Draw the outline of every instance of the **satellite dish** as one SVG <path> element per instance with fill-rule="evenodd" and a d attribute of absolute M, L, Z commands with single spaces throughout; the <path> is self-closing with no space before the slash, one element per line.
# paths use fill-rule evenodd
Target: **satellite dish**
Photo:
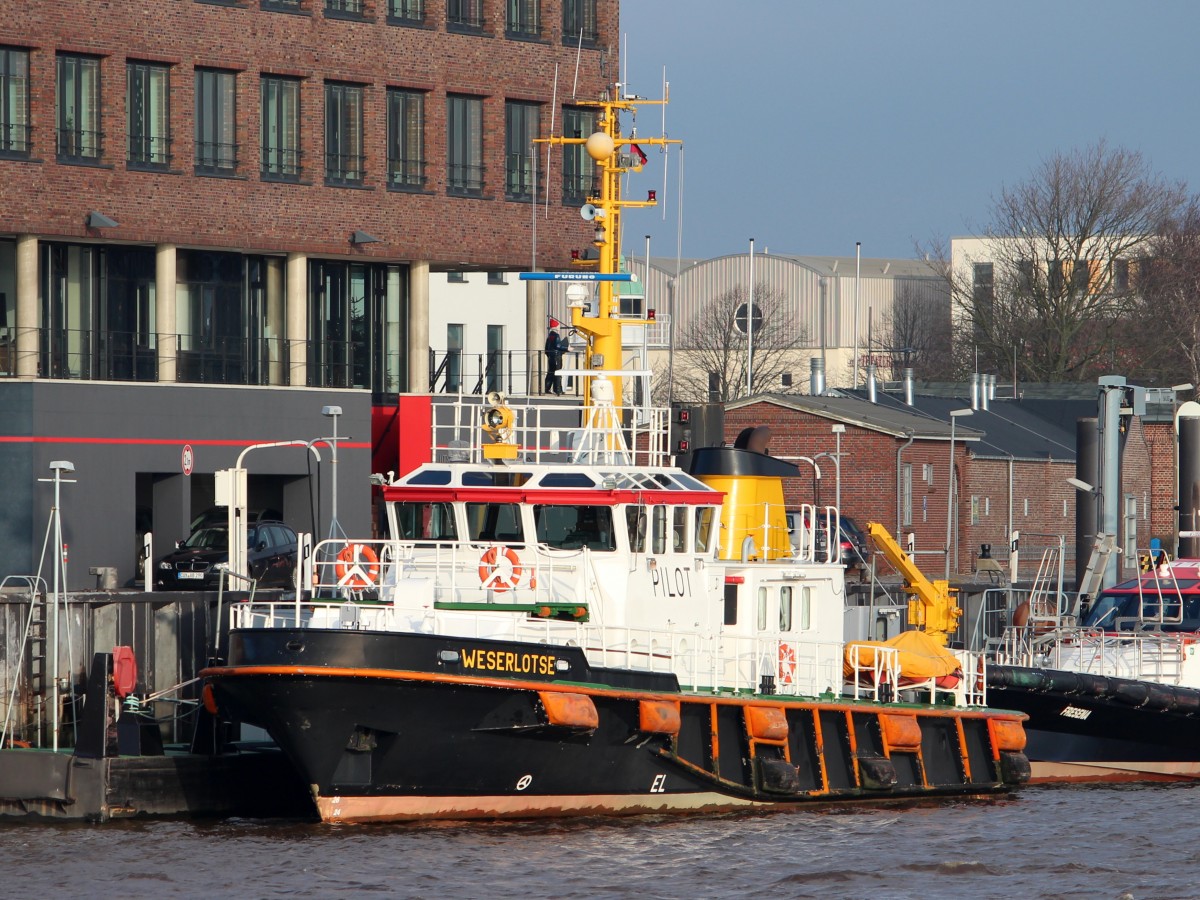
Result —
<path fill-rule="evenodd" d="M 580 208 L 580 214 L 583 220 L 588 221 L 594 220 L 601 212 L 597 207 L 591 204 L 586 204 Z"/>

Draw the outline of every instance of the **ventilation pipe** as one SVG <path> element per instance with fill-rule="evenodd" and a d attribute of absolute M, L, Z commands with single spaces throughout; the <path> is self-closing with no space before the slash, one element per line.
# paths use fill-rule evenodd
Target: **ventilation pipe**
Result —
<path fill-rule="evenodd" d="M 912 367 L 907 367 L 903 369 L 902 377 L 903 379 L 903 393 L 905 406 L 913 406 L 914 400 L 914 373 Z"/>
<path fill-rule="evenodd" d="M 995 399 L 997 382 L 997 375 L 993 373 L 987 376 L 987 392 L 988 400 L 991 401 Z"/>
<path fill-rule="evenodd" d="M 980 408 L 985 411 L 990 410 L 989 394 L 990 376 L 986 374 L 980 375 Z"/>
<path fill-rule="evenodd" d="M 877 401 L 877 387 L 876 368 L 874 364 L 867 364 L 867 393 L 868 401 L 874 405 Z"/>
<path fill-rule="evenodd" d="M 971 402 L 971 410 L 979 410 L 980 406 L 980 374 L 976 372 L 971 374 L 970 380 Z"/>
<path fill-rule="evenodd" d="M 810 394 L 813 396 L 822 396 L 825 392 L 825 367 L 824 360 L 819 357 L 813 357 L 810 361 Z"/>

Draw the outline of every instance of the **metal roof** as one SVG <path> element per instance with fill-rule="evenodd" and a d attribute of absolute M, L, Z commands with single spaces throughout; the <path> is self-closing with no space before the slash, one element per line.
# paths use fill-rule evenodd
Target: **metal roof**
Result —
<path fill-rule="evenodd" d="M 838 422 L 898 437 L 912 436 L 920 439 L 949 440 L 951 431 L 948 415 L 944 421 L 919 409 L 891 403 L 871 403 L 865 399 L 855 396 L 827 394 L 821 396 L 781 394 L 765 394 L 728 403 L 727 409 L 735 409 L 758 402 L 768 402 L 782 407 L 816 415 Z M 985 437 L 983 432 L 970 426 L 964 426 L 960 421 L 955 427 L 955 439 L 975 443 Z M 946 408 L 958 408 L 959 403 Z"/>

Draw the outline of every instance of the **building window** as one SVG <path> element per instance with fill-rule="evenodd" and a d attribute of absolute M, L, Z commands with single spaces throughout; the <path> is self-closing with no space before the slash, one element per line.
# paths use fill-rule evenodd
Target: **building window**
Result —
<path fill-rule="evenodd" d="M 333 184 L 361 184 L 364 176 L 363 131 L 363 87 L 356 85 L 326 83 L 326 127 L 325 136 L 326 182 Z"/>
<path fill-rule="evenodd" d="M 325 13 L 327 18 L 347 18 L 359 20 L 363 19 L 365 13 L 364 0 L 325 0 Z"/>
<path fill-rule="evenodd" d="M 541 35 L 541 19 L 540 0 L 507 0 L 507 17 L 506 32 L 509 36 L 524 38 L 535 38 Z"/>
<path fill-rule="evenodd" d="M 467 281 L 465 273 L 461 271 L 451 271 L 447 273 L 447 284 L 465 284 Z"/>
<path fill-rule="evenodd" d="M 211 173 L 232 174 L 236 169 L 236 73 L 228 71 L 197 69 L 195 91 L 195 168 L 198 173 Z"/>
<path fill-rule="evenodd" d="M 506 105 L 506 198 L 517 200 L 529 200 L 533 198 L 533 140 L 539 136 L 539 108 L 537 104 L 508 101 Z"/>
<path fill-rule="evenodd" d="M 482 196 L 484 183 L 482 123 L 482 98 L 448 94 L 447 101 L 447 146 L 448 160 L 447 189 L 449 194 L 460 196 Z"/>
<path fill-rule="evenodd" d="M 299 13 L 304 12 L 304 0 L 262 0 L 261 5 L 264 10 L 268 10 L 284 12 Z"/>
<path fill-rule="evenodd" d="M 465 32 L 481 32 L 484 26 L 483 11 L 483 0 L 447 0 L 447 30 Z"/>
<path fill-rule="evenodd" d="M 488 324 L 487 329 L 487 344 L 486 383 L 488 391 L 502 391 L 506 389 L 505 381 L 504 326 Z"/>
<path fill-rule="evenodd" d="M 273 180 L 298 181 L 301 174 L 299 132 L 300 81 L 272 76 L 265 76 L 262 80 L 261 161 L 263 179 Z"/>
<path fill-rule="evenodd" d="M 586 152 L 584 144 L 564 144 L 563 151 L 563 203 L 581 207 L 594 192 L 596 164 Z M 597 130 L 596 113 L 590 109 L 567 107 L 563 109 L 564 119 L 564 136 L 584 140 Z"/>
<path fill-rule="evenodd" d="M 169 143 L 169 67 L 159 64 L 129 62 L 127 66 L 127 160 L 132 166 L 159 169 L 166 168 L 170 162 Z"/>
<path fill-rule="evenodd" d="M 30 146 L 28 62 L 29 56 L 28 51 L 12 48 L 0 47 L 0 153 L 25 156 L 29 154 Z"/>
<path fill-rule="evenodd" d="M 389 22 L 410 25 L 423 25 L 425 20 L 425 0 L 389 0 L 387 14 Z"/>
<path fill-rule="evenodd" d="M 912 463 L 904 463 L 901 468 L 900 502 L 901 506 L 901 526 L 912 526 Z"/>
<path fill-rule="evenodd" d="M 492 285 L 505 285 L 508 283 L 506 273 L 502 272 L 493 272 L 491 271 L 487 273 L 487 284 Z"/>
<path fill-rule="evenodd" d="M 563 44 L 574 45 L 581 41 L 585 44 L 593 44 L 598 40 L 597 23 L 597 7 L 596 0 L 564 0 L 563 9 Z"/>
<path fill-rule="evenodd" d="M 388 186 L 400 189 L 416 190 L 425 187 L 424 132 L 424 95 L 420 92 L 392 89 L 388 89 L 388 139 L 387 150 Z"/>
<path fill-rule="evenodd" d="M 447 392 L 458 392 L 462 385 L 462 360 L 464 345 L 464 325 L 457 323 L 447 324 L 446 388 Z"/>
<path fill-rule="evenodd" d="M 60 161 L 97 161 L 101 156 L 100 64 L 97 58 L 74 55 L 59 55 L 57 61 L 58 86 L 57 93 L 57 155 Z"/>

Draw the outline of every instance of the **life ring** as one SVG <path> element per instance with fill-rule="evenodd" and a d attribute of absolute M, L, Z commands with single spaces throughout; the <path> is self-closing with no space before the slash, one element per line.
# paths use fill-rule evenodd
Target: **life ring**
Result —
<path fill-rule="evenodd" d="M 784 685 L 794 685 L 796 673 L 796 658 L 795 649 L 788 643 L 780 642 L 778 650 L 778 662 L 779 684 Z"/>
<path fill-rule="evenodd" d="M 378 556 L 369 545 L 355 543 L 349 543 L 337 554 L 336 571 L 339 586 L 367 587 L 375 583 L 378 578 L 380 570 Z"/>
<path fill-rule="evenodd" d="M 480 558 L 479 575 L 483 587 L 492 589 L 499 593 L 518 587 L 523 570 L 517 553 L 510 547 L 498 546 L 489 547 Z"/>

